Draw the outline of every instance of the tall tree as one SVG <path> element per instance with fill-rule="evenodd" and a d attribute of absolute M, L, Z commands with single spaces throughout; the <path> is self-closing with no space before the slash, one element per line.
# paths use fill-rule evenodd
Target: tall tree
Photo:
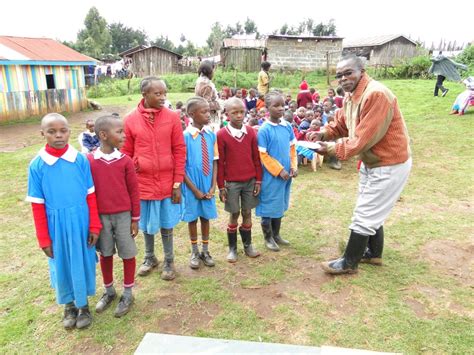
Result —
<path fill-rule="evenodd" d="M 170 41 L 167 35 L 166 37 L 162 35 L 161 34 L 159 38 L 158 36 L 154 41 L 151 42 L 152 45 L 160 46 L 159 47 L 170 50 L 171 51 L 175 51 L 176 49 L 175 45 L 174 44 L 171 40 Z"/>
<path fill-rule="evenodd" d="M 112 39 L 112 43 L 111 52 L 117 54 L 134 47 L 139 45 L 143 45 L 147 44 L 148 40 L 148 36 L 144 31 L 140 30 L 136 30 L 130 27 L 128 27 L 119 22 L 120 23 L 113 23 L 108 26 L 110 34 Z"/>
<path fill-rule="evenodd" d="M 222 42 L 225 37 L 225 32 L 222 26 L 219 22 L 215 22 L 212 26 L 211 28 L 211 32 L 207 39 L 207 45 L 209 49 L 210 54 L 214 55 L 218 55 L 221 47 L 222 46 Z"/>
<path fill-rule="evenodd" d="M 110 47 L 112 40 L 110 33 L 107 27 L 107 22 L 99 13 L 96 7 L 92 7 L 87 14 L 84 22 L 85 28 L 79 31 L 77 38 L 77 46 L 80 51 L 94 58 L 100 58 L 111 53 Z"/>

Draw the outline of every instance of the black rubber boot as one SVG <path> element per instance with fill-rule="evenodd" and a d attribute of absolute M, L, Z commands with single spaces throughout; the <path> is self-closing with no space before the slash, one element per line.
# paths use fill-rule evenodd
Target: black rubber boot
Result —
<path fill-rule="evenodd" d="M 341 258 L 331 261 L 321 263 L 321 266 L 326 273 L 333 274 L 343 274 L 348 273 L 350 274 L 357 273 L 358 269 L 358 265 L 363 255 L 368 242 L 369 236 L 359 234 L 353 231 L 351 231 L 350 237 L 344 254 Z"/>
<path fill-rule="evenodd" d="M 238 255 L 237 252 L 237 233 L 238 232 L 234 231 L 233 232 L 227 231 L 228 242 L 229 248 L 229 252 L 227 256 L 227 261 L 231 263 L 233 263 L 237 262 Z"/>
<path fill-rule="evenodd" d="M 360 262 L 365 263 L 376 265 L 382 265 L 382 256 L 384 244 L 384 230 L 382 225 L 373 236 L 369 236 L 368 244 L 366 249 Z"/>
<path fill-rule="evenodd" d="M 273 234 L 273 238 L 278 245 L 282 245 L 286 246 L 290 244 L 290 242 L 282 238 L 280 235 L 281 219 L 283 218 L 272 218 L 271 221 L 272 230 Z"/>
<path fill-rule="evenodd" d="M 252 241 L 251 230 L 247 230 L 240 228 L 239 229 L 239 230 L 243 244 L 245 253 L 248 257 L 253 258 L 260 256 L 260 253 L 256 250 L 254 248 L 252 244 Z"/>
<path fill-rule="evenodd" d="M 264 237 L 265 241 L 265 245 L 268 250 L 275 251 L 275 252 L 280 251 L 280 249 L 278 245 L 273 238 L 272 232 L 272 228 L 271 224 L 261 224 Z"/>

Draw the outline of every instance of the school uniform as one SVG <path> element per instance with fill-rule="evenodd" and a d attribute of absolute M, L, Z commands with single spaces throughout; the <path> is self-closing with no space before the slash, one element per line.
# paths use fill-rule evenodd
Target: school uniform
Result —
<path fill-rule="evenodd" d="M 211 189 L 213 172 L 213 161 L 219 159 L 216 134 L 212 132 L 210 128 L 206 126 L 200 131 L 194 126 L 188 126 L 184 133 L 184 139 L 186 147 L 186 157 L 185 174 L 201 192 L 206 193 Z M 191 222 L 200 217 L 207 219 L 212 219 L 217 218 L 217 211 L 215 201 L 215 197 L 209 200 L 198 200 L 190 189 L 185 183 L 181 185 L 183 201 L 183 211 L 181 219 L 185 222 Z"/>

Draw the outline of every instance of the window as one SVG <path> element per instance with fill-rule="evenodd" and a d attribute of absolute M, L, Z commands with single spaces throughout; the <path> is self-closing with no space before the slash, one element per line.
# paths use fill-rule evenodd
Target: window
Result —
<path fill-rule="evenodd" d="M 46 74 L 46 77 L 47 89 L 55 89 L 55 85 L 54 74 Z"/>

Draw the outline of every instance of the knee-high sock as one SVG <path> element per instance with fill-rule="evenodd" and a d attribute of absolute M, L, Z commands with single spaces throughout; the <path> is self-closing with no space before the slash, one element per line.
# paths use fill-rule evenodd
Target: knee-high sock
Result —
<path fill-rule="evenodd" d="M 136 259 L 134 256 L 133 258 L 127 259 L 123 259 L 124 279 L 124 288 L 130 288 L 134 286 L 136 263 Z"/>
<path fill-rule="evenodd" d="M 111 256 L 105 257 L 101 255 L 100 258 L 100 265 L 102 273 L 104 286 L 107 288 L 107 287 L 111 287 L 113 284 L 113 256 Z"/>

